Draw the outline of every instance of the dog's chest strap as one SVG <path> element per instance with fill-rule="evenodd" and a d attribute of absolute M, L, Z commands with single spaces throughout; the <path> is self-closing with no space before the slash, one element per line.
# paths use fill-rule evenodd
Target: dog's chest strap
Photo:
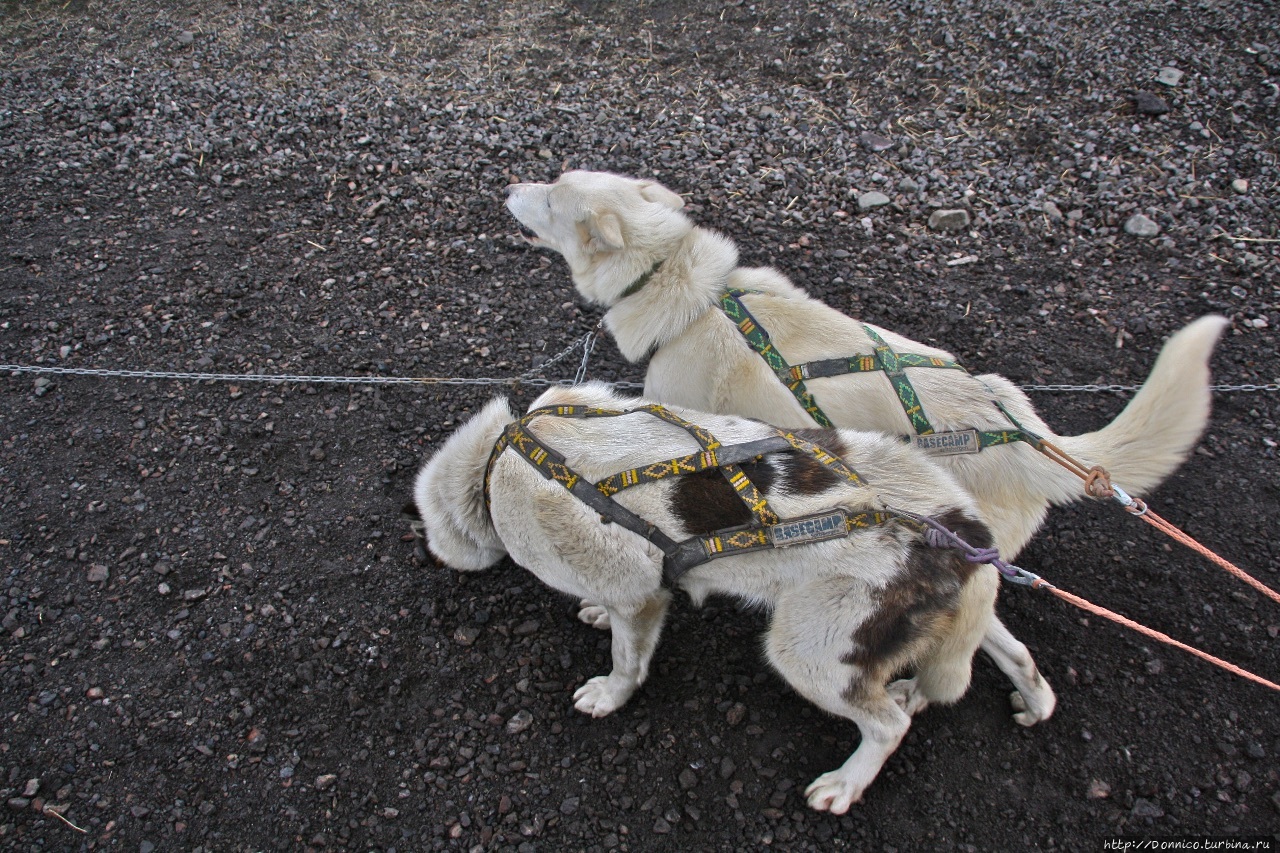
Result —
<path fill-rule="evenodd" d="M 795 365 L 790 364 L 774 346 L 768 332 L 754 317 L 740 298 L 754 291 L 731 289 L 720 295 L 720 309 L 737 327 L 747 344 L 763 359 L 815 422 L 824 427 L 834 426 L 806 386 L 805 380 L 862 372 L 885 372 L 916 434 L 910 440 L 923 450 L 938 455 L 977 452 L 983 448 L 1027 439 L 1021 430 L 966 430 L 936 434 L 904 369 L 914 367 L 966 370 L 963 366 L 953 359 L 909 353 L 898 353 L 870 326 L 862 326 L 874 346 L 874 353 L 813 361 Z"/>
<path fill-rule="evenodd" d="M 780 519 L 739 464 L 779 451 L 794 450 L 808 455 L 852 483 L 862 484 L 861 477 L 836 456 L 820 446 L 785 432 L 741 444 L 724 446 L 703 428 L 682 419 L 663 407 L 655 405 L 628 410 L 612 410 L 578 406 L 559 406 L 536 409 L 509 425 L 492 449 L 485 477 L 485 499 L 488 506 L 493 465 L 504 449 L 514 450 L 546 478 L 558 483 L 605 518 L 653 542 L 664 554 L 664 574 L 673 585 L 687 570 L 715 558 L 762 548 L 777 548 L 847 536 L 853 531 L 889 521 L 891 514 L 884 512 L 849 513 L 839 509 L 798 518 Z M 648 414 L 684 428 L 703 447 L 702 451 L 620 472 L 593 483 L 570 467 L 562 454 L 537 439 L 528 428 L 531 421 L 542 416 L 585 418 L 621 416 L 636 413 Z M 751 523 L 677 541 L 614 500 L 611 496 L 631 486 L 714 469 L 720 470 L 751 513 Z"/>

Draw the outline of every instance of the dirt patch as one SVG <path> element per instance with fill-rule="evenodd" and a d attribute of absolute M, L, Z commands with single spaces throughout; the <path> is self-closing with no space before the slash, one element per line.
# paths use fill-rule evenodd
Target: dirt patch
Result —
<path fill-rule="evenodd" d="M 1277 45 L 1238 39 L 1277 31 L 1268 3 L 1193 11 L 1083 1 L 1072 14 L 982 2 L 944 13 L 904 1 L 838 9 L 797 4 L 557 4 L 535 14 L 507 4 L 380 3 L 6 4 L 0 8 L 0 364 L 280 375 L 508 377 L 532 370 L 594 326 L 599 312 L 577 301 L 560 262 L 521 246 L 500 204 L 504 185 L 578 166 L 657 176 L 686 196 L 693 217 L 738 239 L 747 263 L 774 263 L 830 305 L 956 352 L 968 366 L 1026 383 L 1140 384 L 1166 334 L 1205 312 L 1233 319 L 1213 365 L 1222 383 L 1277 383 Z M 765 668 L 757 640 L 764 618 L 721 601 L 697 611 L 678 601 L 649 682 L 622 712 L 595 721 L 571 710 L 572 689 L 607 665 L 607 641 L 573 619 L 574 608 L 513 565 L 466 578 L 413 563 L 398 514 L 423 455 L 496 390 L 494 386 L 207 382 L 17 374 L 0 382 L 0 712 L 0 838 L 8 849 L 759 849 L 1088 849 L 1117 834 L 1274 833 L 1280 821 L 1275 694 L 1040 595 L 1006 589 L 1000 612 L 1060 694 L 1056 717 L 1031 731 L 1012 723 L 1005 679 L 984 659 L 964 700 L 923 714 L 862 803 L 842 818 L 808 811 L 802 789 L 854 749 L 856 729 L 811 708 Z M 1058 509 L 1019 562 L 1073 591 L 1271 678 L 1280 677 L 1280 609 L 1109 506 Z M 1278 582 L 1275 392 L 1221 394 L 1201 449 L 1151 500 L 1157 510 L 1275 587 Z M 1037 404 L 1060 433 L 1093 430 L 1120 411 L 1123 394 L 1035 394 Z M 634 382 L 643 375 L 603 340 L 591 362 L 591 377 Z M 928 229 L 931 211 L 966 209 L 972 227 L 951 235 Z M 1157 93 L 1172 109 L 1160 117 L 1137 113 L 1131 89 Z M 1160 225 L 1158 237 L 1136 238 L 1123 227 L 1138 212 Z M 873 189 L 891 203 L 863 211 L 857 198 Z M 1176 87 L 1154 81 L 1171 64 L 1184 73 Z M 522 405 L 538 390 L 506 389 Z"/>

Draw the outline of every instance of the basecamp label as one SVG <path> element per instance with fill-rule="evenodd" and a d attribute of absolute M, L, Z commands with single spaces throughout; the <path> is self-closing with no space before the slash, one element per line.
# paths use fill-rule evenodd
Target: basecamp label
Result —
<path fill-rule="evenodd" d="M 912 437 L 913 442 L 917 448 L 934 455 L 953 455 L 977 453 L 981 448 L 977 429 L 964 430 L 923 435 L 919 435 Z"/>
<path fill-rule="evenodd" d="M 787 547 L 793 545 L 843 537 L 847 535 L 848 531 L 846 514 L 842 511 L 828 513 L 796 519 L 773 525 L 769 528 L 769 535 L 774 547 Z"/>

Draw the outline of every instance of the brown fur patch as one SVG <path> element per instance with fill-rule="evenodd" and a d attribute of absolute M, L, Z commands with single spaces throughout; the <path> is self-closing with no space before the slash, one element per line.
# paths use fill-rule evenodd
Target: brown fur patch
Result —
<path fill-rule="evenodd" d="M 779 467 L 784 477 L 783 487 L 788 493 L 806 496 L 815 495 L 846 482 L 844 478 L 805 453 L 793 451 L 774 455 L 770 457 Z M 800 429 L 791 432 L 798 437 L 821 447 L 836 456 L 843 456 L 847 449 L 838 432 L 830 429 Z"/>
<path fill-rule="evenodd" d="M 675 489 L 672 508 L 690 534 L 706 535 L 720 529 L 748 524 L 753 518 L 741 499 L 720 471 L 706 471 L 681 477 Z M 844 478 L 805 453 L 789 449 L 768 456 L 765 460 L 741 464 L 741 468 L 765 497 L 777 491 L 806 496 L 815 495 L 846 482 Z M 822 429 L 795 429 L 794 434 L 839 456 L 848 451 L 837 431 Z"/>
<path fill-rule="evenodd" d="M 943 632 L 956 613 L 962 589 L 979 565 L 966 562 L 960 550 L 928 547 L 921 538 L 911 542 L 904 571 L 880 592 L 875 613 L 858 628 L 853 637 L 854 647 L 842 660 L 863 670 L 869 675 L 856 681 L 849 689 L 857 694 L 868 681 L 876 681 L 909 662 L 921 645 Z M 976 548 L 989 548 L 993 539 L 987 526 L 957 510 L 951 510 L 938 517 L 938 521 Z"/>
<path fill-rule="evenodd" d="M 693 535 L 707 535 L 719 529 L 747 524 L 752 521 L 752 515 L 742 500 L 720 470 L 709 470 L 680 477 L 673 494 L 672 509 L 687 531 Z M 768 462 L 748 462 L 739 466 L 761 493 L 767 496 L 776 480 L 776 472 Z"/>

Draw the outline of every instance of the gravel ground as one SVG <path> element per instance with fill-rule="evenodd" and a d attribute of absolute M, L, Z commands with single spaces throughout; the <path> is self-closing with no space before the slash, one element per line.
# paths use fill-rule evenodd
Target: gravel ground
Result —
<path fill-rule="evenodd" d="M 956 352 L 973 369 L 999 371 L 1022 383 L 1138 384 L 1167 333 L 1211 310 L 1234 321 L 1214 361 L 1218 382 L 1279 384 L 1280 14 L 1269 0 L 802 3 L 558 2 L 540 11 L 512 2 L 32 3 L 0 2 L 0 364 L 306 375 L 508 377 L 535 369 L 593 326 L 599 312 L 577 302 L 559 259 L 524 248 L 501 206 L 504 185 L 583 166 L 657 177 L 685 194 L 693 217 L 738 239 L 746 263 L 775 264 L 833 306 Z M 1042 596 L 1008 589 L 1000 609 L 1060 693 L 1058 715 L 1029 732 L 1011 722 L 1003 677 L 984 659 L 963 702 L 923 714 L 863 803 L 841 818 L 808 811 L 800 792 L 854 748 L 855 728 L 811 709 L 764 667 L 757 640 L 764 618 L 720 601 L 700 611 L 679 603 L 645 689 L 618 715 L 591 721 L 571 710 L 572 688 L 607 664 L 607 640 L 575 622 L 572 606 L 511 565 L 466 578 L 414 565 L 397 513 L 421 458 L 494 387 L 146 380 L 14 373 L 0 384 L 0 845 L 6 849 L 241 850 L 327 848 L 394 850 L 1097 849 L 1113 834 L 1276 833 L 1280 820 L 1276 694 Z M 1059 509 L 1020 562 L 1072 590 L 1274 679 L 1280 676 L 1280 608 L 1107 506 Z M 1276 391 L 1221 393 L 1203 446 L 1152 505 L 1273 586 L 1279 582 Z M 1036 394 L 1045 417 L 1064 433 L 1098 428 L 1123 406 L 1122 393 Z M 642 377 L 603 340 L 589 375 L 622 382 Z M 572 358 L 546 372 L 572 376 Z"/>

